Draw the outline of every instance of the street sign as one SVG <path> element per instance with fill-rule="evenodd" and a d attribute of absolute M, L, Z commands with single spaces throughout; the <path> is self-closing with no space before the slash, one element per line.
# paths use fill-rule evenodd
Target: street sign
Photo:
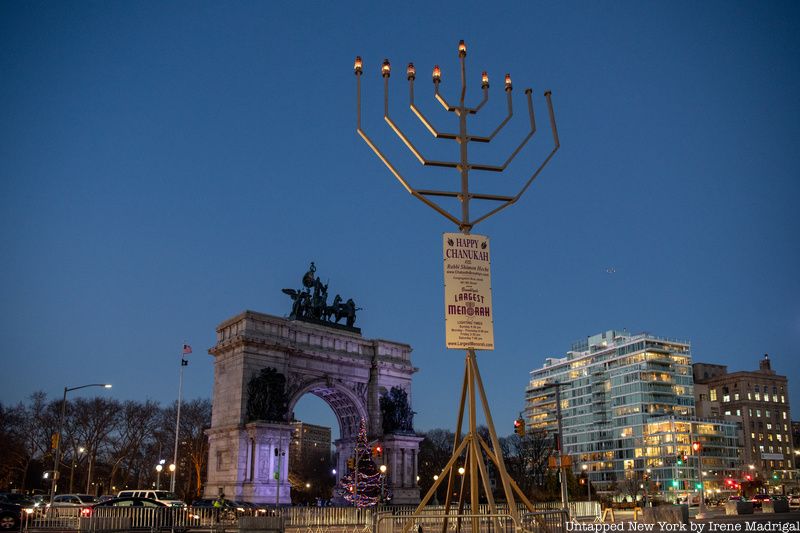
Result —
<path fill-rule="evenodd" d="M 494 350 L 489 242 L 488 237 L 474 234 L 444 233 L 443 238 L 446 346 L 451 349 Z"/>

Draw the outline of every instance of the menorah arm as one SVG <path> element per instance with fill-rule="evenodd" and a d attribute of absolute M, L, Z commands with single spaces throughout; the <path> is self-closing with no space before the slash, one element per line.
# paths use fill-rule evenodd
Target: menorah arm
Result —
<path fill-rule="evenodd" d="M 551 127 L 554 143 L 554 148 L 544 160 L 525 184 L 518 194 L 513 197 L 506 203 L 487 213 L 475 220 L 470 222 L 470 226 L 474 226 L 505 208 L 516 203 L 527 190 L 543 169 L 559 149 L 560 145 L 551 98 L 551 91 L 547 90 L 545 96 L 548 107 Z"/>
<path fill-rule="evenodd" d="M 409 79 L 410 108 L 412 111 L 435 138 L 456 139 L 457 135 L 449 133 L 442 133 L 437 130 L 415 105 L 414 96 L 414 79 Z"/>
<path fill-rule="evenodd" d="M 378 157 L 407 191 L 412 195 L 436 211 L 443 216 L 457 225 L 461 225 L 461 221 L 453 216 L 433 202 L 424 197 L 421 193 L 413 189 L 386 157 L 362 129 L 358 126 L 357 132 Z"/>
<path fill-rule="evenodd" d="M 488 85 L 483 86 L 483 92 L 484 94 L 483 99 L 477 107 L 473 108 L 471 108 L 467 110 L 469 114 L 476 114 L 488 101 Z"/>
<path fill-rule="evenodd" d="M 452 168 L 457 168 L 459 163 L 453 162 L 446 162 L 429 160 L 425 158 L 408 138 L 399 128 L 389 115 L 388 92 L 388 77 L 384 77 L 384 119 L 391 128 L 423 166 L 432 166 Z"/>
<path fill-rule="evenodd" d="M 491 141 L 502 128 L 506 125 L 513 115 L 513 111 L 511 91 L 510 90 L 506 92 L 507 96 L 507 105 L 508 113 L 506 117 L 500 124 L 488 137 L 476 136 L 469 136 L 468 139 L 470 141 L 481 142 L 487 143 Z"/>
<path fill-rule="evenodd" d="M 532 101 L 532 89 L 526 89 L 526 94 L 528 106 L 530 125 L 530 131 L 518 146 L 501 166 L 483 165 L 471 165 L 471 169 L 500 172 L 504 171 L 511 162 L 527 143 L 536 131 L 535 116 Z"/>
<path fill-rule="evenodd" d="M 435 97 L 440 103 L 447 111 L 455 111 L 455 108 L 449 105 L 449 104 L 440 93 L 439 90 L 439 84 L 435 82 Z"/>

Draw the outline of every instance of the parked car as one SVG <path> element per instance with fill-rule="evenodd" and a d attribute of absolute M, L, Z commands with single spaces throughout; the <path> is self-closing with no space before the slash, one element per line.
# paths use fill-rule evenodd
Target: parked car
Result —
<path fill-rule="evenodd" d="M 83 512 L 81 516 L 121 520 L 125 520 L 125 528 L 136 530 L 144 529 L 149 530 L 167 530 L 184 531 L 188 530 L 187 518 L 185 510 L 176 506 L 171 506 L 154 499 L 137 497 L 123 497 L 110 499 L 95 504 Z"/>
<path fill-rule="evenodd" d="M 98 502 L 97 498 L 91 495 L 83 494 L 62 494 L 54 496 L 52 506 L 52 512 L 57 516 L 61 515 L 74 516 L 80 515 L 83 510 Z M 48 503 L 48 509 L 51 507 Z"/>
<path fill-rule="evenodd" d="M 19 530 L 22 520 L 22 507 L 16 504 L 4 502 L 0 502 L 0 530 L 6 531 L 15 530 Z"/>
<path fill-rule="evenodd" d="M 792 507 L 796 507 L 800 506 L 800 495 L 794 494 L 789 496 L 789 505 Z"/>
<path fill-rule="evenodd" d="M 140 498 L 146 498 L 158 501 L 170 506 L 186 507 L 186 503 L 179 498 L 176 494 L 168 491 L 158 490 L 139 489 L 137 490 L 124 490 L 119 492 L 117 496 L 119 498 L 125 498 L 129 497 Z"/>
<path fill-rule="evenodd" d="M 85 516 L 89 516 L 93 514 L 94 510 L 105 508 L 127 508 L 131 507 L 144 508 L 160 508 L 171 507 L 166 504 L 157 500 L 148 498 L 132 497 L 124 497 L 120 498 L 113 498 L 98 502 L 88 508 L 88 512 L 83 515 Z"/>
<path fill-rule="evenodd" d="M 24 513 L 23 518 L 25 518 L 25 515 L 29 516 L 34 513 L 36 505 L 33 499 L 25 494 L 15 493 L 0 493 L 0 502 L 15 504 L 19 505 Z"/>
<path fill-rule="evenodd" d="M 766 502 L 771 501 L 771 498 L 769 494 L 756 494 L 750 499 L 753 503 L 754 508 L 762 508 L 763 503 Z"/>

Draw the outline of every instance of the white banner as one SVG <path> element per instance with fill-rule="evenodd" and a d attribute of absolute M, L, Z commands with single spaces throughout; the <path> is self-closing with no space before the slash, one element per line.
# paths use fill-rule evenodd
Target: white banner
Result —
<path fill-rule="evenodd" d="M 445 233 L 443 237 L 446 344 L 447 348 L 458 349 L 494 350 L 489 241 L 487 236 L 456 233 Z"/>

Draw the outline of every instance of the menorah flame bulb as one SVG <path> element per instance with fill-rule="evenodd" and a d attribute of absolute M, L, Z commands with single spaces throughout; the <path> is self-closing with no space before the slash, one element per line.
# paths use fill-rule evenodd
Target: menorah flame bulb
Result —
<path fill-rule="evenodd" d="M 506 74 L 505 79 L 505 90 L 508 91 L 512 90 L 512 83 L 510 74 Z"/>
<path fill-rule="evenodd" d="M 441 79 L 441 71 L 439 66 L 435 65 L 433 69 L 432 77 L 435 84 L 439 83 Z"/>
<path fill-rule="evenodd" d="M 466 46 L 464 40 L 460 40 L 459 43 L 458 47 L 459 57 L 465 57 L 466 55 Z"/>
<path fill-rule="evenodd" d="M 390 63 L 388 59 L 385 59 L 382 65 L 381 69 L 381 73 L 383 77 L 389 77 L 390 75 L 390 69 L 391 71 Z"/>
<path fill-rule="evenodd" d="M 356 56 L 354 64 L 354 73 L 357 75 L 362 73 L 363 69 L 362 59 L 360 56 Z"/>
<path fill-rule="evenodd" d="M 413 81 L 415 78 L 415 74 L 416 74 L 414 65 L 410 62 L 407 67 L 407 77 L 409 81 Z"/>
<path fill-rule="evenodd" d="M 481 81 L 481 89 L 485 89 L 489 87 L 489 79 L 487 71 L 483 71 Z"/>

